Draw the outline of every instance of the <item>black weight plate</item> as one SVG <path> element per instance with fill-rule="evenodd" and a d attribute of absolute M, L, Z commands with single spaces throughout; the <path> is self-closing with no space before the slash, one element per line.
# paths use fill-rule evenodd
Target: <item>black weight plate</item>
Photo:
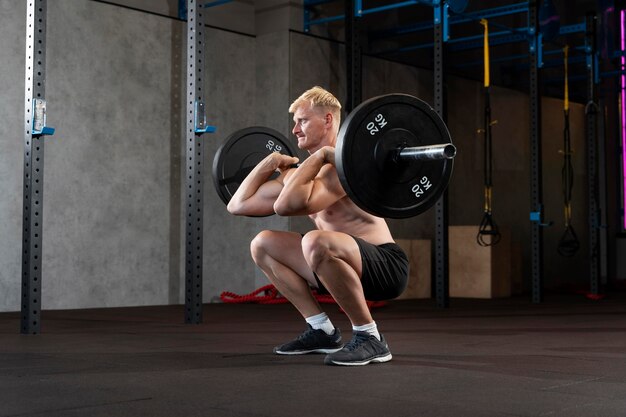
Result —
<path fill-rule="evenodd" d="M 253 168 L 263 159 L 272 152 L 279 152 L 292 156 L 296 156 L 296 150 L 286 137 L 274 129 L 256 126 L 243 129 L 231 134 L 219 148 L 216 153 L 213 162 L 213 180 L 217 193 L 225 204 L 229 202 L 241 183 Z"/>
<path fill-rule="evenodd" d="M 451 143 L 449 131 L 437 113 L 425 102 L 415 97 L 404 94 L 390 94 L 369 99 L 358 106 L 349 114 L 340 130 L 335 155 L 337 171 L 341 182 L 347 194 L 360 208 L 379 217 L 398 218 L 408 218 L 422 213 L 435 204 L 447 187 L 452 173 L 453 159 L 425 161 L 394 161 L 393 156 L 399 148 Z"/>

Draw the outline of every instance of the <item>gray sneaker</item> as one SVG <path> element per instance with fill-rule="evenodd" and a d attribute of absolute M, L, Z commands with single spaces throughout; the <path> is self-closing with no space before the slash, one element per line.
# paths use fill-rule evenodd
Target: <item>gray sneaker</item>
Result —
<path fill-rule="evenodd" d="M 312 353 L 331 353 L 340 350 L 343 346 L 340 329 L 335 328 L 333 334 L 329 335 L 320 329 L 314 329 L 307 324 L 308 328 L 299 337 L 292 341 L 276 347 L 273 350 L 274 353 L 284 355 L 296 355 Z"/>
<path fill-rule="evenodd" d="M 342 349 L 334 353 L 327 355 L 324 362 L 328 365 L 346 365 L 351 366 L 366 365 L 373 362 L 378 363 L 386 362 L 391 360 L 392 356 L 385 340 L 381 334 L 381 341 L 366 332 L 360 332 L 358 331 L 353 333 L 353 337 L 351 341 L 345 345 Z"/>

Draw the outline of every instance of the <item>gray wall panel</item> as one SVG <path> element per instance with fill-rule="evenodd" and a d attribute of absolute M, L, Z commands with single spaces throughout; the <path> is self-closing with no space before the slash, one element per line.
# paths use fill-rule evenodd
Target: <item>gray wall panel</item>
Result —
<path fill-rule="evenodd" d="M 290 78 L 289 67 L 289 44 L 290 40 L 288 32 L 275 32 L 261 35 L 256 38 L 255 50 L 256 64 L 256 83 L 257 121 L 261 125 L 276 129 L 289 138 L 292 138 L 290 119 L 288 112 L 289 102 L 289 82 Z"/>
<path fill-rule="evenodd" d="M 204 221 L 204 280 L 203 295 L 205 302 L 215 300 L 222 291 L 229 291 L 239 293 L 252 291 L 255 284 L 255 267 L 249 255 L 249 242 L 264 221 L 245 217 L 237 217 L 229 215 L 214 189 L 211 174 L 213 158 L 218 148 L 229 135 L 238 130 L 256 124 L 255 77 L 255 39 L 217 30 L 206 29 L 206 53 L 207 57 L 205 83 L 207 94 L 207 115 L 209 124 L 217 124 L 217 133 L 203 135 L 205 142 L 205 155 L 206 159 L 204 177 L 205 206 Z"/>
<path fill-rule="evenodd" d="M 170 53 L 172 30 L 169 21 L 162 18 L 99 3 L 68 1 L 51 2 L 48 14 L 48 95 L 50 124 L 57 128 L 56 134 L 47 142 L 45 196 L 43 308 L 65 308 L 157 304 L 168 303 L 169 276 L 170 140 L 181 140 L 170 136 L 170 94 L 171 90 Z"/>
<path fill-rule="evenodd" d="M 181 198 L 181 179 L 184 173 L 183 148 L 184 69 L 181 64 L 185 29 L 183 22 L 97 2 L 63 0 L 49 6 L 47 91 L 49 124 L 58 130 L 47 142 L 44 220 L 43 309 L 182 303 L 184 268 L 184 202 Z M 205 223 L 204 300 L 215 300 L 222 291 L 248 292 L 266 282 L 249 257 L 249 241 L 263 228 L 287 229 L 288 220 L 275 217 L 260 219 L 229 216 L 213 189 L 211 167 L 216 148 L 231 133 L 246 126 L 265 124 L 289 133 L 287 66 L 288 55 L 284 55 L 284 73 L 277 73 L 270 60 L 282 55 L 258 54 L 256 38 L 207 28 L 206 35 L 205 85 L 208 122 L 218 127 L 216 134 L 205 134 Z M 2 126 L 3 151 L 0 157 L 3 189 L 11 195 L 0 200 L 0 215 L 10 221 L 2 222 L 0 311 L 19 310 L 23 139 L 22 135 L 23 105 L 25 8 L 16 2 L 0 2 L 3 32 L 0 52 L 10 67 L 0 75 L 4 93 L 0 104 L 8 118 Z M 273 107 L 257 106 L 257 90 L 262 88 L 268 103 L 274 101 Z M 262 68 L 275 79 L 256 77 Z M 273 34 L 269 34 L 266 51 L 272 51 Z M 274 86 L 284 88 L 279 96 Z M 289 37 L 283 34 L 285 48 Z"/>
<path fill-rule="evenodd" d="M 0 125 L 0 270 L 0 311 L 11 310 L 18 310 L 20 305 L 21 277 L 22 205 L 24 145 L 24 84 L 26 3 L 9 0 L 0 0 L 0 60 L 2 67 L 0 74 L 0 114 L 2 118 Z"/>

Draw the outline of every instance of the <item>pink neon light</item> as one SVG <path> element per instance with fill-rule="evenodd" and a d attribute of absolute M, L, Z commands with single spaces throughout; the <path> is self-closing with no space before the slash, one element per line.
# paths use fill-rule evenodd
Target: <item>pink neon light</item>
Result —
<path fill-rule="evenodd" d="M 622 164 L 623 186 L 622 190 L 623 194 L 623 206 L 624 210 L 623 219 L 623 226 L 626 230 L 626 74 L 623 73 L 626 69 L 626 58 L 624 54 L 626 50 L 625 23 L 625 10 L 620 10 L 620 21 L 621 25 L 620 29 L 621 37 L 621 97 L 621 129 L 622 151 Z"/>

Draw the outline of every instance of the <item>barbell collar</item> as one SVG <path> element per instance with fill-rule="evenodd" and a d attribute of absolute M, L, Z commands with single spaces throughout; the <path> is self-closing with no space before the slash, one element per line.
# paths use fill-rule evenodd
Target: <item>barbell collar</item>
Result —
<path fill-rule="evenodd" d="M 428 160 L 434 160 L 453 159 L 456 154 L 456 147 L 451 143 L 447 143 L 445 144 L 441 144 L 424 146 L 406 147 L 401 149 L 398 155 L 398 159 L 403 161 L 410 160 L 417 160 L 421 161 Z"/>

